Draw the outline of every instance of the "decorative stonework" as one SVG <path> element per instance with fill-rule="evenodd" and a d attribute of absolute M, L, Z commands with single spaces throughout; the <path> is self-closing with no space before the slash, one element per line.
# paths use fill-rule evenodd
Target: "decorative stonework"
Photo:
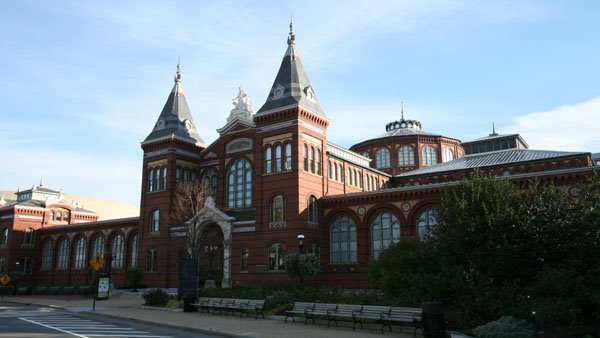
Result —
<path fill-rule="evenodd" d="M 247 121 L 252 122 L 252 116 L 254 112 L 251 101 L 249 97 L 242 87 L 239 87 L 239 92 L 237 97 L 233 99 L 233 103 L 234 107 L 231 111 L 230 115 L 227 119 L 227 123 L 236 119 L 246 120 Z"/>

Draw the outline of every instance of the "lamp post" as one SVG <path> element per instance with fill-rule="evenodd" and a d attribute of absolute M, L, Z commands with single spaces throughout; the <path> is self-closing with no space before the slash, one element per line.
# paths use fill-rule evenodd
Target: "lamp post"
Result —
<path fill-rule="evenodd" d="M 13 274 L 14 282 L 14 288 L 13 295 L 17 295 L 18 286 L 17 283 L 19 276 L 21 262 L 20 261 L 16 261 L 15 266 L 16 268 L 14 276 Z"/>
<path fill-rule="evenodd" d="M 302 254 L 302 250 L 305 238 L 305 236 L 303 232 L 300 232 L 297 236 L 299 247 L 299 253 Z"/>

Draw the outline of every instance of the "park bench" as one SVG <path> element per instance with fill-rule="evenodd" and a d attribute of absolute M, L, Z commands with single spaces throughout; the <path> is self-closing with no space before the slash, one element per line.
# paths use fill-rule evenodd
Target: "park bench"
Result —
<path fill-rule="evenodd" d="M 372 306 L 364 305 L 361 310 L 356 310 L 352 312 L 353 326 L 353 330 L 356 324 L 360 324 L 361 328 L 363 328 L 363 323 L 371 321 L 381 324 L 381 332 L 383 333 L 385 327 L 387 326 L 391 333 L 391 326 L 394 325 L 415 327 L 414 333 L 416 336 L 416 330 L 419 329 L 423 330 L 422 309 L 420 308 L 397 307 L 381 306 Z"/>
<path fill-rule="evenodd" d="M 310 311 L 310 310 L 314 309 L 315 303 L 301 302 L 295 302 L 293 308 L 290 310 L 285 311 L 285 322 L 286 324 L 289 317 L 290 319 L 290 316 L 295 323 L 295 315 L 304 316 L 305 318 L 305 325 L 307 321 L 308 320 L 305 316 L 306 310 Z"/>
<path fill-rule="evenodd" d="M 233 315 L 237 312 L 239 312 L 241 317 L 244 313 L 249 317 L 251 312 L 255 314 L 255 320 L 260 313 L 264 319 L 264 312 L 265 300 L 247 299 L 218 298 L 200 297 L 196 303 L 192 303 L 191 305 L 199 309 L 201 313 L 206 310 L 207 314 L 212 309 L 214 314 L 218 311 L 221 315 L 224 311 L 226 316 L 230 313 Z"/>

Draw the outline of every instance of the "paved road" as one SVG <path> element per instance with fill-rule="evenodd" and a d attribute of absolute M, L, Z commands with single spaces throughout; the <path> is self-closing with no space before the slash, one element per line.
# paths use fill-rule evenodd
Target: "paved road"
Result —
<path fill-rule="evenodd" d="M 1 338 L 15 337 L 73 338 L 71 337 L 90 338 L 94 337 L 129 338 L 210 338 L 214 336 L 188 331 L 165 327 L 156 326 L 92 315 L 79 313 L 74 313 L 59 309 L 12 303 L 0 303 L 0 334 Z"/>

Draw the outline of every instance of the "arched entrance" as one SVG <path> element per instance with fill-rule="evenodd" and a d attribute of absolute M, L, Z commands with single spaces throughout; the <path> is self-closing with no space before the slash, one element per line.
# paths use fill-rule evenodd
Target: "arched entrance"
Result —
<path fill-rule="evenodd" d="M 208 223 L 202 230 L 199 239 L 198 251 L 199 279 L 200 285 L 205 285 L 207 280 L 216 282 L 218 287 L 223 278 L 224 250 L 224 239 L 223 232 L 217 223 Z"/>

